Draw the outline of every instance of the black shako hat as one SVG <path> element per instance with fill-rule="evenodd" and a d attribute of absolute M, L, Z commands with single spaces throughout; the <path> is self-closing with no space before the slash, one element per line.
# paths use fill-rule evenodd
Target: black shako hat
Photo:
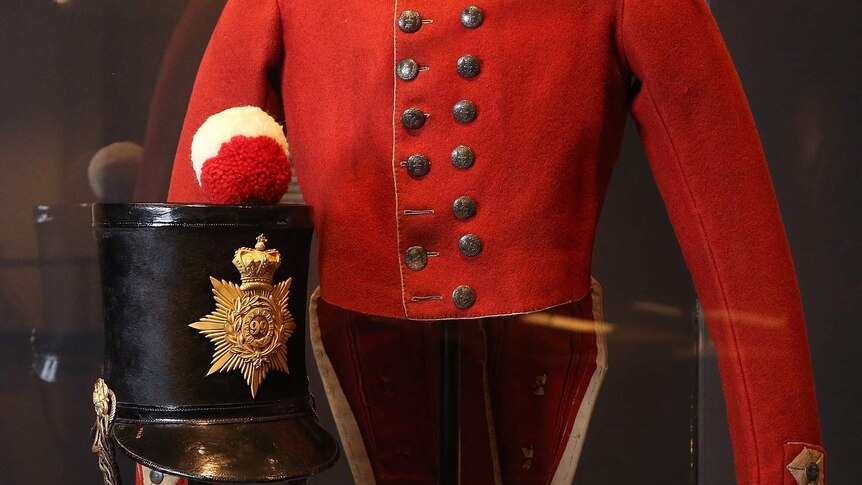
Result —
<path fill-rule="evenodd" d="M 99 249 L 105 316 L 105 378 L 97 381 L 93 397 L 97 418 L 93 447 L 107 483 L 118 483 L 112 441 L 135 460 L 151 468 L 174 475 L 215 482 L 270 482 L 311 476 L 333 465 L 339 454 L 335 440 L 318 423 L 309 389 L 304 356 L 304 331 L 310 242 L 313 229 L 309 207 L 300 205 L 250 206 L 143 204 L 96 204 L 93 208 L 93 222 Z"/>

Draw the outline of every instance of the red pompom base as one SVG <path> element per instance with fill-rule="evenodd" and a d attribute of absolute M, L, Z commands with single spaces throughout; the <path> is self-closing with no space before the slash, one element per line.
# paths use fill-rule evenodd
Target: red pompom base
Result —
<path fill-rule="evenodd" d="M 223 143 L 217 155 L 209 159 L 203 164 L 200 179 L 202 189 L 210 202 L 218 204 L 274 204 L 280 201 L 288 189 L 291 177 L 291 170 L 287 155 L 277 141 L 267 136 L 248 137 L 239 135 L 232 138 L 227 142 Z"/>

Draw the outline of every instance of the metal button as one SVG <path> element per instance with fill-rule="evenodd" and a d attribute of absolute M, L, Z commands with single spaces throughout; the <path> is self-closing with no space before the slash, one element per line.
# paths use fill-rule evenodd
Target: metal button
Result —
<path fill-rule="evenodd" d="M 542 374 L 535 377 L 535 383 L 533 387 L 533 394 L 537 396 L 545 396 L 545 389 L 547 382 L 547 374 Z"/>
<path fill-rule="evenodd" d="M 409 58 L 405 58 L 398 63 L 396 71 L 397 76 L 401 79 L 405 81 L 409 81 L 415 79 L 417 76 L 419 71 L 419 67 L 418 63 L 414 60 Z"/>
<path fill-rule="evenodd" d="M 407 265 L 411 270 L 416 271 L 422 270 L 427 265 L 428 259 L 428 254 L 426 249 L 420 246 L 411 246 L 405 253 L 405 260 Z"/>
<path fill-rule="evenodd" d="M 476 159 L 473 150 L 469 146 L 463 145 L 458 145 L 451 153 L 451 159 L 452 163 L 456 168 L 463 169 L 471 167 Z"/>
<path fill-rule="evenodd" d="M 422 111 L 416 108 L 409 108 L 402 113 L 401 121 L 403 126 L 408 129 L 419 129 L 424 125 L 427 117 Z"/>
<path fill-rule="evenodd" d="M 476 295 L 473 289 L 466 285 L 461 285 L 454 290 L 452 294 L 453 301 L 456 307 L 460 309 L 466 309 L 472 307 L 476 300 Z"/>
<path fill-rule="evenodd" d="M 818 481 L 820 473 L 820 469 L 816 462 L 811 462 L 806 468 L 806 477 L 810 483 L 815 483 Z"/>
<path fill-rule="evenodd" d="M 155 470 L 150 470 L 149 476 L 150 480 L 150 482 L 156 485 L 160 484 L 162 483 L 164 479 L 164 475 L 162 472 Z"/>
<path fill-rule="evenodd" d="M 468 54 L 459 58 L 457 62 L 457 71 L 459 75 L 465 78 L 472 78 L 476 76 L 480 73 L 481 64 L 479 59 L 474 55 Z"/>
<path fill-rule="evenodd" d="M 482 9 L 476 6 L 466 6 L 461 13 L 461 23 L 467 28 L 473 29 L 479 27 L 482 23 L 484 19 L 484 13 Z"/>
<path fill-rule="evenodd" d="M 468 257 L 474 257 L 481 253 L 483 246 L 481 239 L 475 234 L 466 234 L 459 239 L 459 249 L 462 254 Z"/>
<path fill-rule="evenodd" d="M 410 10 L 404 10 L 399 17 L 398 22 L 399 28 L 406 33 L 416 33 L 421 27 L 421 17 L 418 12 Z"/>
<path fill-rule="evenodd" d="M 455 120 L 461 123 L 469 123 L 475 120 L 477 115 L 476 105 L 472 102 L 468 100 L 460 100 L 453 106 L 452 110 Z"/>
<path fill-rule="evenodd" d="M 521 467 L 524 470 L 529 470 L 532 466 L 532 461 L 535 455 L 535 452 L 533 446 L 522 447 L 522 450 L 525 460 Z"/>
<path fill-rule="evenodd" d="M 427 174 L 430 169 L 430 162 L 428 158 L 421 154 L 414 154 L 409 157 L 405 165 L 408 173 L 414 177 L 421 177 Z"/>
<path fill-rule="evenodd" d="M 467 196 L 461 196 L 454 201 L 453 206 L 453 212 L 456 218 L 463 220 L 471 218 L 476 215 L 476 204 L 475 200 Z"/>

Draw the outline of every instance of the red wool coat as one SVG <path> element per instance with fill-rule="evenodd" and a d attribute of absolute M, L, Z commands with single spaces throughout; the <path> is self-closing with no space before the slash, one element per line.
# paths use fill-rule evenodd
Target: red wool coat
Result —
<path fill-rule="evenodd" d="M 825 483 L 825 467 L 803 313 L 788 245 L 759 139 L 737 75 L 714 20 L 703 0 L 546 0 L 476 0 L 484 16 L 461 15 L 464 2 L 411 0 L 372 2 L 356 0 L 230 0 L 201 65 L 175 163 L 169 198 L 175 202 L 205 202 L 188 159 L 192 135 L 208 116 L 234 106 L 257 105 L 285 122 L 302 192 L 314 210 L 320 245 L 321 297 L 332 304 L 369 314 L 412 319 L 469 318 L 536 311 L 583 297 L 590 289 L 590 264 L 595 227 L 629 112 L 634 118 L 702 303 L 719 355 L 739 482 L 748 485 Z M 453 163 L 451 153 L 461 145 L 471 148 L 473 163 Z M 458 248 L 461 237 L 477 235 L 482 251 L 474 252 Z M 818 462 L 808 475 L 798 466 Z"/>

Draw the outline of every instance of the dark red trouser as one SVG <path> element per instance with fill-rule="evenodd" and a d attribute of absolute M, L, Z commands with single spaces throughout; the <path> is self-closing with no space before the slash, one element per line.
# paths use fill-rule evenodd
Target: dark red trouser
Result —
<path fill-rule="evenodd" d="M 572 457 L 570 437 L 582 440 L 592 403 L 604 370 L 604 340 L 595 333 L 593 301 L 599 306 L 597 284 L 592 296 L 539 313 L 459 321 L 461 338 L 461 440 L 462 482 L 468 484 L 549 484 L 565 474 L 564 467 L 574 471 L 580 446 Z M 359 431 L 377 484 L 437 484 L 439 326 L 429 322 L 377 317 L 346 310 L 317 299 L 317 321 L 319 336 Z M 345 436 L 340 423 L 341 440 L 359 438 Z M 327 388 L 329 400 L 338 398 Z"/>

